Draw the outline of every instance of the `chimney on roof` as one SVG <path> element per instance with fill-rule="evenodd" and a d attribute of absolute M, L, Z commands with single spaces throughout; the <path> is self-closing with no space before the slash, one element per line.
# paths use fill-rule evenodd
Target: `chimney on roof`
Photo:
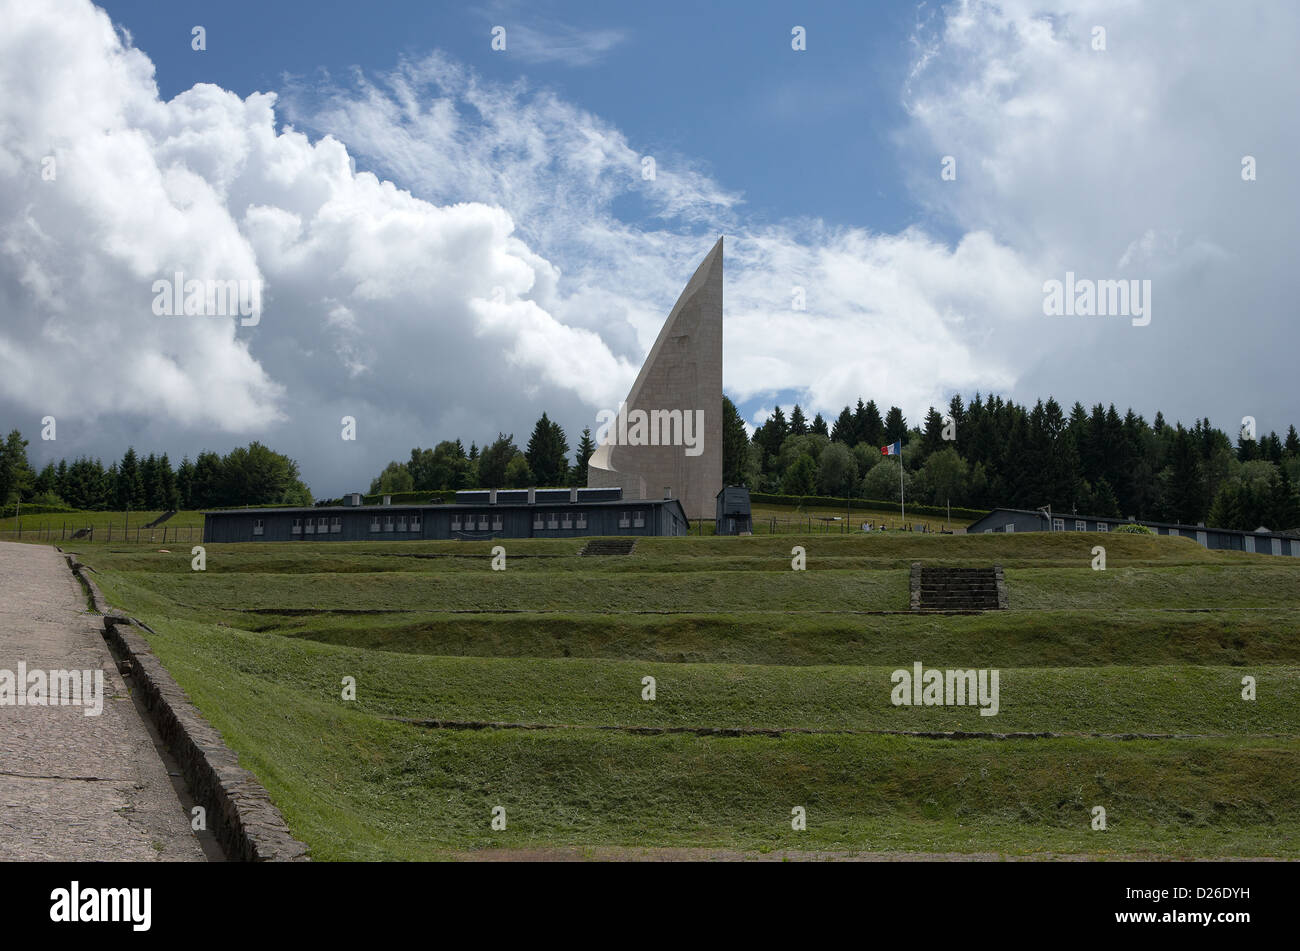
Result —
<path fill-rule="evenodd" d="M 350 494 L 347 505 L 356 506 L 361 506 L 361 493 L 355 492 Z"/>
<path fill-rule="evenodd" d="M 570 502 L 575 504 L 578 500 L 578 489 L 575 487 L 570 487 Z"/>
<path fill-rule="evenodd" d="M 663 499 L 668 500 L 672 498 L 670 486 L 666 486 L 665 485 Z"/>
<path fill-rule="evenodd" d="M 497 489 L 493 488 L 489 490 L 489 503 L 495 505 L 497 502 Z"/>
<path fill-rule="evenodd" d="M 381 503 L 385 506 L 391 505 L 391 495 L 384 495 Z"/>

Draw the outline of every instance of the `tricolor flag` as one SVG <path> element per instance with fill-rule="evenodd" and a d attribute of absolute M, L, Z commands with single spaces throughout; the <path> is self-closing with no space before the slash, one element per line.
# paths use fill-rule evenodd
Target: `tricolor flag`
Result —
<path fill-rule="evenodd" d="M 896 455 L 901 455 L 901 441 L 897 441 L 894 443 L 880 448 L 883 456 Z"/>

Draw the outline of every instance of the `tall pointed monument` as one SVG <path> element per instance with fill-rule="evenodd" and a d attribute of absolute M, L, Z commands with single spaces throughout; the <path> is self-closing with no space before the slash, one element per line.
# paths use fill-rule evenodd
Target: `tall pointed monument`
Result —
<path fill-rule="evenodd" d="M 722 487 L 723 237 L 719 237 L 684 289 L 665 322 L 628 395 L 588 463 L 588 487 L 622 487 L 624 498 L 662 498 L 665 493 L 679 499 L 689 519 L 715 517 L 715 497 Z"/>

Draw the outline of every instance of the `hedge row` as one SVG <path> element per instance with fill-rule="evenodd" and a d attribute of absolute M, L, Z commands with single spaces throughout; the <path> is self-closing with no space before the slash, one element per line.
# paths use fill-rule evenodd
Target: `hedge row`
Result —
<path fill-rule="evenodd" d="M 900 511 L 899 501 L 891 501 L 808 496 L 795 496 L 760 493 L 751 493 L 751 503 L 800 507 L 810 507 L 888 511 Z M 946 517 L 949 511 L 946 507 L 907 503 L 905 511 L 919 515 Z M 950 511 L 953 518 L 974 521 L 989 513 L 985 510 L 954 507 Z"/>
<path fill-rule="evenodd" d="M 13 517 L 17 514 L 27 515 L 46 514 L 75 513 L 80 511 L 70 506 L 29 503 L 24 503 L 20 506 L 14 505 L 0 509 L 0 517 L 7 518 Z"/>

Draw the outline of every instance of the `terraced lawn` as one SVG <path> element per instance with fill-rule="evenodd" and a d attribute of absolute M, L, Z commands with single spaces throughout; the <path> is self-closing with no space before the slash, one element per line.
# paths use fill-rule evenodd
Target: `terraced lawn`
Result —
<path fill-rule="evenodd" d="M 149 623 L 155 652 L 271 793 L 293 828 L 321 859 L 436 858 L 484 848 L 661 847 L 1222 856 L 1300 855 L 1300 560 L 1205 551 L 1186 539 L 1108 536 L 1108 571 L 1091 570 L 1093 536 L 1015 535 L 643 539 L 630 557 L 579 558 L 580 541 L 507 541 L 507 571 L 489 569 L 490 543 L 208 545 L 206 572 L 192 572 L 188 550 L 169 553 L 96 544 L 79 547 L 109 599 Z M 915 562 L 1005 566 L 1012 610 L 970 615 L 908 615 L 908 567 Z M 997 715 L 981 717 L 979 704 L 894 706 L 892 673 L 920 662 L 927 668 L 986 668 L 998 672 Z M 808 571 L 790 571 L 790 548 L 807 548 Z M 500 804 L 509 818 L 505 831 L 490 828 L 491 809 Z M 1091 808 L 1106 807 L 1108 830 L 1091 830 Z M 807 808 L 808 830 L 791 830 L 792 807 Z M 341 699 L 343 677 L 356 678 L 356 700 Z M 1244 677 L 1254 678 L 1256 700 L 1242 699 Z M 654 677 L 655 699 L 642 699 L 646 677 Z"/>

